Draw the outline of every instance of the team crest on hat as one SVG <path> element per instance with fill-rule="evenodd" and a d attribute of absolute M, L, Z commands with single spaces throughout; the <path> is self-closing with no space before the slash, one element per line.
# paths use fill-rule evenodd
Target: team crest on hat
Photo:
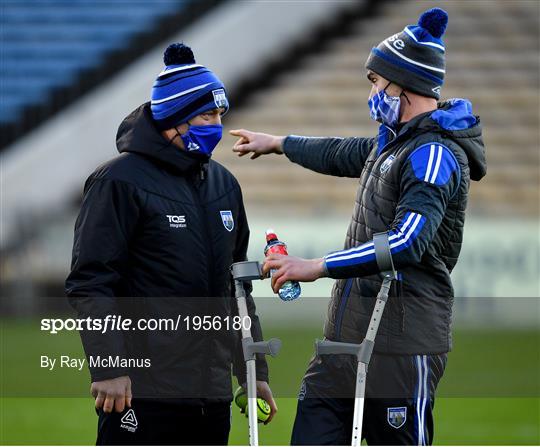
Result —
<path fill-rule="evenodd" d="M 232 213 L 232 211 L 228 210 L 223 210 L 225 211 L 220 211 L 221 218 L 224 226 L 227 231 L 231 232 L 234 228 L 234 221 Z"/>
<path fill-rule="evenodd" d="M 217 108 L 227 108 L 228 103 L 224 89 L 217 89 L 212 91 L 214 99 L 215 104 Z"/>
<path fill-rule="evenodd" d="M 405 424 L 406 420 L 407 412 L 407 407 L 392 407 L 387 409 L 387 420 L 390 426 L 397 429 L 401 428 Z"/>

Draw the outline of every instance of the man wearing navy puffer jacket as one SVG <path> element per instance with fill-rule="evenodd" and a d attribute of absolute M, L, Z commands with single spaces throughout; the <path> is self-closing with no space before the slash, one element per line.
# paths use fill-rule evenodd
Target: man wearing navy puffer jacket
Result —
<path fill-rule="evenodd" d="M 229 269 L 232 263 L 246 260 L 249 232 L 240 186 L 232 174 L 209 157 L 222 137 L 221 115 L 229 108 L 224 86 L 214 73 L 196 62 L 190 48 L 182 44 L 173 44 L 164 52 L 165 67 L 153 85 L 151 102 L 142 105 L 125 118 L 117 132 L 117 145 L 120 155 L 98 167 L 86 181 L 81 209 L 76 222 L 71 271 L 66 281 L 66 293 L 81 319 L 105 320 L 113 316 L 129 318 L 136 324 L 124 330 L 80 331 L 91 373 L 92 391 L 99 416 L 97 443 L 105 445 L 139 444 L 227 445 L 230 426 L 231 365 L 241 385 L 246 379 L 239 329 L 234 287 Z M 271 406 L 271 418 L 277 410 L 268 383 L 268 369 L 263 357 L 257 359 L 257 391 Z M 262 334 L 253 299 L 248 295 L 248 308 L 254 340 L 262 340 Z M 157 321 L 164 324 L 153 331 Z M 166 326 L 168 320 L 174 321 L 174 326 Z"/>
<path fill-rule="evenodd" d="M 487 171 L 479 118 L 473 115 L 471 103 L 465 99 L 454 99 L 438 104 L 445 73 L 445 47 L 442 38 L 449 17 L 445 11 L 435 7 L 421 15 L 417 25 L 412 25 L 382 41 L 370 54 L 366 63 L 367 75 L 372 87 L 368 102 L 370 117 L 381 123 L 377 138 L 308 138 L 296 136 L 281 137 L 242 130 L 230 131 L 241 138 L 232 149 L 241 154 L 283 153 L 292 161 L 317 172 L 330 175 L 359 178 L 358 194 L 344 249 L 311 261 L 277 254 L 268 256 L 263 270 L 277 269 L 271 280 L 275 292 L 288 280 L 311 281 L 328 276 L 336 279 L 323 335 L 330 340 L 360 343 L 365 336 L 382 279 L 375 257 L 372 238 L 375 233 L 388 232 L 393 263 L 399 273 L 399 280 L 394 282 L 380 326 L 368 372 L 362 437 L 371 445 L 425 445 L 433 443 L 433 411 L 435 389 L 444 372 L 448 352 L 452 348 L 451 327 L 453 292 L 450 276 L 460 253 L 470 180 L 479 181 Z M 352 356 L 315 356 L 311 361 L 301 386 L 291 444 L 345 445 L 351 443 L 356 361 Z"/>

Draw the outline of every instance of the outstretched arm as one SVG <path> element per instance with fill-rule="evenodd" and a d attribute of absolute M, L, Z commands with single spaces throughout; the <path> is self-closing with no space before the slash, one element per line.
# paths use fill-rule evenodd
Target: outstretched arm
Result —
<path fill-rule="evenodd" d="M 375 139 L 371 138 L 360 138 L 356 137 L 350 138 L 326 137 L 277 136 L 240 129 L 231 131 L 230 134 L 241 137 L 233 147 L 233 151 L 242 156 L 252 153 L 251 158 L 255 159 L 262 155 L 273 153 L 278 154 L 284 154 L 292 161 L 306 168 L 323 174 L 344 177 L 358 178 L 361 172 L 369 154 L 373 148 Z"/>
<path fill-rule="evenodd" d="M 391 251 L 394 264 L 397 269 L 420 262 L 426 250 L 431 243 L 442 221 L 448 203 L 458 188 L 460 179 L 460 168 L 454 156 L 448 148 L 437 144 L 428 144 L 418 148 L 412 153 L 404 166 L 401 181 L 401 196 L 396 209 L 395 219 L 388 231 Z M 375 257 L 373 242 L 372 239 L 359 246 L 331 253 L 323 258 L 309 260 L 279 255 L 270 255 L 266 260 L 263 270 L 266 274 L 271 269 L 277 269 L 272 278 L 272 288 L 276 293 L 284 282 L 289 280 L 312 281 L 324 276 L 335 278 L 345 278 L 366 276 L 380 272 Z"/>

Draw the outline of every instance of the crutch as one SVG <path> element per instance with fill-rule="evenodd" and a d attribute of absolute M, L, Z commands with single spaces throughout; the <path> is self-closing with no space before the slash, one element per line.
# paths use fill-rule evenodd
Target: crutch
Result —
<path fill-rule="evenodd" d="M 256 380 L 256 354 L 259 353 L 264 355 L 268 354 L 275 358 L 281 347 L 281 340 L 273 338 L 267 341 L 254 342 L 251 333 L 250 328 L 245 326 L 244 319 L 248 316 L 248 312 L 246 300 L 245 281 L 262 279 L 262 271 L 259 262 L 247 262 L 232 263 L 231 270 L 235 285 L 236 297 L 238 305 L 239 315 L 241 319 L 242 344 L 244 359 L 246 363 L 247 377 L 249 443 L 252 446 L 258 446 L 257 403 Z"/>
<path fill-rule="evenodd" d="M 347 354 L 356 356 L 358 361 L 355 392 L 355 397 L 352 434 L 352 446 L 360 447 L 362 439 L 362 428 L 367 370 L 373 349 L 375 339 L 389 293 L 392 281 L 397 279 L 397 273 L 394 268 L 387 233 L 376 233 L 373 238 L 376 260 L 383 277 L 383 281 L 374 308 L 366 335 L 362 343 L 358 344 L 337 342 L 326 340 L 316 340 L 315 345 L 316 355 Z"/>

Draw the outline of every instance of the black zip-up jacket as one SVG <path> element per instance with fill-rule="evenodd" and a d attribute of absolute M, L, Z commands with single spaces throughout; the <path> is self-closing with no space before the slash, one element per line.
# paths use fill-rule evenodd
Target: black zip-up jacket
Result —
<path fill-rule="evenodd" d="M 240 383 L 245 383 L 245 368 L 242 355 L 239 331 L 232 328 L 234 316 L 238 315 L 230 269 L 231 263 L 246 260 L 249 232 L 240 186 L 232 174 L 221 165 L 205 156 L 186 153 L 166 141 L 153 124 L 149 104 L 144 104 L 129 115 L 120 125 L 117 136 L 117 145 L 120 155 L 97 168 L 85 183 L 82 206 L 76 222 L 71 271 L 66 281 L 66 293 L 80 318 L 120 315 L 131 320 L 157 318 L 174 319 L 175 328 L 161 331 L 139 330 L 98 332 L 85 330 L 80 332 L 87 357 L 149 358 L 152 367 L 125 367 L 113 364 L 106 367 L 90 366 L 91 378 L 96 381 L 127 375 L 131 377 L 134 397 L 157 397 L 231 399 L 231 363 Z M 248 289 L 248 305 L 254 340 L 262 340 L 262 333 L 253 300 Z M 263 357 L 257 360 L 257 380 L 268 380 L 267 367 Z M 211 330 L 194 330 L 198 321 L 193 315 L 214 322 Z"/>
<path fill-rule="evenodd" d="M 479 180 L 486 174 L 486 164 L 479 117 L 473 116 L 470 101 L 455 99 L 439 105 L 438 110 L 419 115 L 402 126 L 396 135 L 391 129 L 381 126 L 378 138 L 306 138 L 290 136 L 284 141 L 284 151 L 289 159 L 308 168 L 325 174 L 359 178 L 359 187 L 352 218 L 343 250 L 326 255 L 325 260 L 328 276 L 338 279 L 334 285 L 324 336 L 329 339 L 360 343 L 365 336 L 381 281 L 373 247 L 373 233 L 388 232 L 393 261 L 400 279 L 394 283 L 381 323 L 374 348 L 376 352 L 394 354 L 435 354 L 448 352 L 452 347 L 451 324 L 453 293 L 450 274 L 457 261 L 461 247 L 470 180 Z"/>

